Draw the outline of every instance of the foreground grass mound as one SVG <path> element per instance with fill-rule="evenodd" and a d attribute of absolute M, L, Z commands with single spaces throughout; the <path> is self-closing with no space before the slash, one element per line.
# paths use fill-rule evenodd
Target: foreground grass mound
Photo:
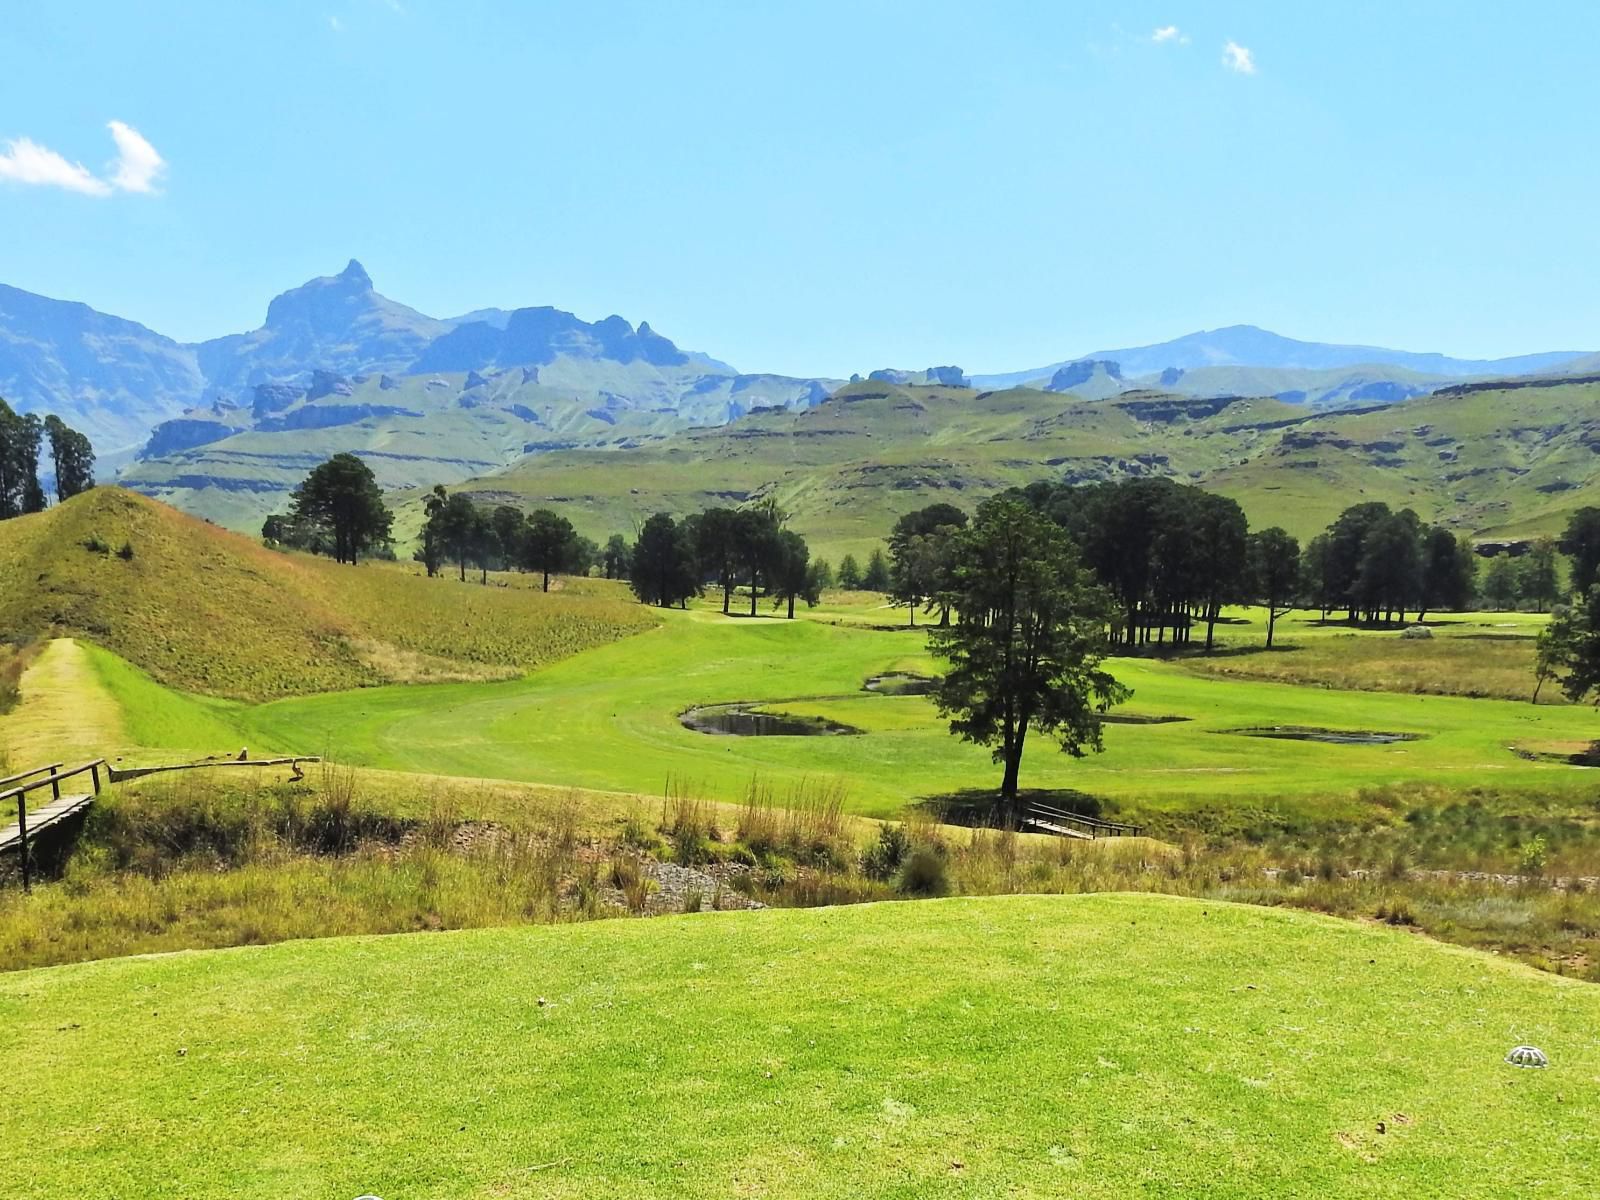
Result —
<path fill-rule="evenodd" d="M 1389 930 L 1276 911 L 1152 897 L 1101 896 L 929 902 L 310 943 L 46 969 L 0 979 L 0 1044 L 20 1075 L 9 1134 L 28 1152 L 0 1159 L 0 1192 L 10 1197 L 509 1196 L 773 1197 L 1454 1195 L 1589 1196 L 1600 1183 L 1599 991 Z M 1538 1044 L 1551 1058 L 1543 1072 L 1508 1067 L 1501 1058 L 1518 1041 Z"/>
<path fill-rule="evenodd" d="M 68 632 L 107 647 L 170 687 L 239 699 L 260 699 L 390 682 L 505 677 L 649 627 L 656 619 L 615 589 L 601 593 L 539 595 L 527 588 L 466 586 L 449 579 L 427 579 L 401 565 L 367 564 L 353 568 L 306 556 L 279 553 L 120 488 L 99 488 L 41 514 L 0 524 L 0 642 Z"/>

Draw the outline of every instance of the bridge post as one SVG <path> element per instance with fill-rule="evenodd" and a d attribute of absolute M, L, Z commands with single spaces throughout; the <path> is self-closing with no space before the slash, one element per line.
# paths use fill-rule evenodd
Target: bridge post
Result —
<path fill-rule="evenodd" d="M 26 795 L 20 793 L 17 797 L 19 838 L 19 857 L 21 866 L 22 884 L 25 892 L 31 892 L 31 872 L 26 813 Z"/>

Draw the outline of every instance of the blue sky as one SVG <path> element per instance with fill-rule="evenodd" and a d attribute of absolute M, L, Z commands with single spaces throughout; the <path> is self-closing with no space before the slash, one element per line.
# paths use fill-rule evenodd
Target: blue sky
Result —
<path fill-rule="evenodd" d="M 1296 336 L 1479 356 L 1600 346 L 1600 160 L 1592 56 L 1600 38 L 1600 4 L 1580 3 L 936 3 L 475 3 L 470 0 L 326 0 L 320 3 L 4 3 L 0 46 L 0 282 L 91 304 L 188 340 L 256 327 L 272 294 L 359 257 L 383 293 L 439 316 L 487 305 L 555 304 L 592 320 L 616 312 L 748 369 L 811 374 L 948 363 L 993 372 L 1244 321 Z"/>

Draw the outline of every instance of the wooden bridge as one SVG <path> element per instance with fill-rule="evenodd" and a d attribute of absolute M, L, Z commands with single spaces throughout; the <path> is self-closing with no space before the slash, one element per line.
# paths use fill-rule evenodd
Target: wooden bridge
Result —
<path fill-rule="evenodd" d="M 1142 826 L 1110 821 L 1073 812 L 1061 806 L 1031 799 L 1024 806 L 1020 823 L 1024 829 L 1085 840 L 1106 837 L 1142 836 Z"/>
<path fill-rule="evenodd" d="M 24 890 L 31 890 L 32 870 L 29 841 L 46 830 L 89 809 L 101 791 L 102 782 L 115 783 L 164 772 L 225 768 L 252 768 L 289 765 L 296 779 L 304 778 L 299 764 L 322 761 L 316 755 L 250 759 L 246 748 L 235 756 L 221 756 L 183 764 L 120 768 L 110 766 L 103 758 L 69 768 L 58 762 L 0 779 L 0 807 L 14 801 L 18 815 L 15 823 L 0 828 L 0 854 L 19 852 Z M 29 795 L 49 789 L 49 798 L 43 803 L 30 806 Z M 64 789 L 62 784 L 75 779 L 77 784 Z"/>
<path fill-rule="evenodd" d="M 92 805 L 101 788 L 101 772 L 107 768 L 102 758 L 69 769 L 62 763 L 54 763 L 0 779 L 0 804 L 15 801 L 18 817 L 14 824 L 0 828 L 0 853 L 15 850 L 19 853 L 24 890 L 31 889 L 31 863 L 28 840 L 47 829 L 84 811 Z M 49 799 L 29 812 L 28 796 L 49 789 Z M 64 789 L 63 782 L 78 780 L 76 787 Z M 92 790 L 83 790 L 87 784 Z"/>

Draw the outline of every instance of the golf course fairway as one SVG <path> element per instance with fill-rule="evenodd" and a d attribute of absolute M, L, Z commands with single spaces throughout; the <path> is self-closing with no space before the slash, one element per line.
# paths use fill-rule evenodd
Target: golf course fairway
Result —
<path fill-rule="evenodd" d="M 930 901 L 311 942 L 90 963 L 0 977 L 0 1046 L 14 1065 L 0 1192 L 13 1200 L 62 1195 L 280 1200 L 284 1197 L 682 1197 L 1585 1196 L 1600 1188 L 1600 990 L 1394 930 L 1271 909 L 1136 895 Z M 1502 1057 L 1523 1041 L 1549 1054 L 1548 1069 L 1518 1070 Z"/>

